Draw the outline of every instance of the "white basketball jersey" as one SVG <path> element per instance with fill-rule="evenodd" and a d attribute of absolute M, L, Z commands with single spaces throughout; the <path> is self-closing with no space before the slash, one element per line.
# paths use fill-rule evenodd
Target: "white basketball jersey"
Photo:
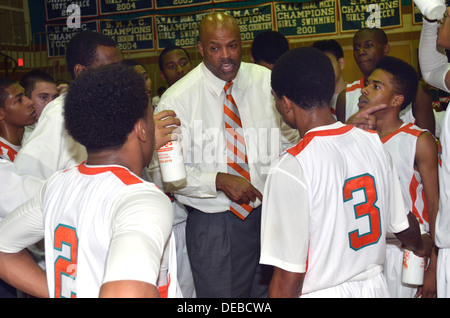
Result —
<path fill-rule="evenodd" d="M 21 147 L 21 146 L 14 145 L 9 142 L 5 139 L 1 137 L 0 138 L 0 158 L 8 160 L 12 162 L 14 162 L 14 160 L 17 154 Z"/>
<path fill-rule="evenodd" d="M 416 217 L 420 223 L 425 225 L 426 231 L 429 231 L 429 220 L 428 211 L 423 185 L 421 181 L 420 173 L 414 169 L 415 156 L 418 137 L 426 130 L 420 128 L 410 123 L 405 123 L 396 131 L 383 138 L 382 141 L 386 149 L 389 153 L 396 168 L 399 178 L 403 196 L 406 206 Z"/>
<path fill-rule="evenodd" d="M 333 125 L 322 127 L 318 130 L 309 131 L 298 145 L 288 150 L 281 158 L 270 174 L 264 194 L 263 213 L 262 255 L 261 260 L 291 271 L 305 272 L 302 292 L 305 294 L 335 286 L 348 281 L 364 280 L 372 276 L 374 272 L 380 273 L 385 259 L 386 232 L 398 232 L 408 227 L 407 211 L 402 200 L 395 169 L 376 132 L 368 132 L 339 122 Z M 291 189 L 305 189 L 295 193 L 290 193 L 290 199 L 284 196 L 282 192 Z M 283 224 L 282 228 L 277 229 L 277 224 Z M 301 171 L 298 176 L 294 170 Z"/>
<path fill-rule="evenodd" d="M 45 222 L 45 242 L 47 277 L 51 297 L 98 297 L 101 285 L 106 282 L 120 280 L 135 280 L 147 282 L 156 286 L 160 268 L 164 247 L 171 233 L 172 223 L 172 208 L 169 198 L 152 183 L 146 182 L 122 166 L 89 166 L 83 164 L 55 175 L 43 187 L 41 199 Z"/>
<path fill-rule="evenodd" d="M 346 121 L 353 115 L 359 111 L 358 102 L 359 102 L 359 98 L 361 95 L 361 89 L 365 87 L 364 78 L 363 78 L 351 83 L 347 84 L 346 93 L 346 98 L 345 117 L 345 121 Z"/>
<path fill-rule="evenodd" d="M 439 210 L 436 221 L 436 235 L 435 233 L 436 245 L 440 248 L 450 248 L 450 174 L 450 111 L 446 111 L 442 128 L 442 132 L 440 136 L 440 144 L 439 165 L 438 169 L 439 175 L 439 190 L 440 195 Z"/>

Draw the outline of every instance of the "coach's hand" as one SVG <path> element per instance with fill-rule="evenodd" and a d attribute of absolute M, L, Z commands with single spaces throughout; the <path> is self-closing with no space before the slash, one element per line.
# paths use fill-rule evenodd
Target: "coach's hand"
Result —
<path fill-rule="evenodd" d="M 223 191 L 230 200 L 239 204 L 250 204 L 250 202 L 254 202 L 257 198 L 262 202 L 262 193 L 244 178 L 225 173 L 218 173 L 216 177 L 216 189 L 219 191 Z"/>

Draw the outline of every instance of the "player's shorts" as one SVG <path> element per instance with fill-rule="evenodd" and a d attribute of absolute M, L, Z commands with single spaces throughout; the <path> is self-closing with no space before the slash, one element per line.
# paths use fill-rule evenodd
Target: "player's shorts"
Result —
<path fill-rule="evenodd" d="M 325 289 L 320 290 L 306 294 L 301 296 L 301 298 L 389 298 L 390 296 L 389 291 L 383 274 L 384 273 L 380 272 L 372 277 L 365 280 L 355 281 L 349 281 L 336 286 Z"/>
<path fill-rule="evenodd" d="M 386 244 L 386 259 L 383 270 L 386 280 L 390 294 L 392 298 L 413 298 L 417 291 L 418 286 L 407 285 L 402 283 L 401 281 L 403 258 L 403 249 L 397 245 L 393 244 Z"/>
<path fill-rule="evenodd" d="M 438 253 L 437 264 L 437 298 L 449 298 L 450 296 L 450 249 L 446 248 L 440 248 Z"/>

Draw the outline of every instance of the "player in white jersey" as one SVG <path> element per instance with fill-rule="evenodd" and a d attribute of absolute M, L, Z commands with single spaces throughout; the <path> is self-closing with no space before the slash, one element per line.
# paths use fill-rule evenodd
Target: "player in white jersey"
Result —
<path fill-rule="evenodd" d="M 0 158 L 6 159 L 13 162 L 17 153 L 20 150 L 26 126 L 34 124 L 36 117 L 36 110 L 33 103 L 25 94 L 25 89 L 16 81 L 6 77 L 4 78 L 0 78 Z"/>
<path fill-rule="evenodd" d="M 332 99 L 330 103 L 331 111 L 336 118 L 336 105 L 337 99 L 340 93 L 345 90 L 348 84 L 343 77 L 343 70 L 345 66 L 345 60 L 343 50 L 341 46 L 337 41 L 331 39 L 329 40 L 324 40 L 318 41 L 313 43 L 312 47 L 318 49 L 326 54 L 330 59 L 332 63 L 334 69 L 335 79 L 335 91 Z"/>
<path fill-rule="evenodd" d="M 35 178 L 18 174 L 13 163 L 18 152 L 21 149 L 22 141 L 24 137 L 25 127 L 34 123 L 36 119 L 36 111 L 32 102 L 25 94 L 24 88 L 15 80 L 8 78 L 1 78 L 0 81 L 0 178 L 0 191 L 2 194 L 0 197 L 0 220 L 3 218 L 17 206 L 17 201 L 21 199 L 23 203 L 33 192 L 33 188 L 43 184 Z"/>
<path fill-rule="evenodd" d="M 440 137 L 440 141 L 441 149 L 439 161 L 439 211 L 436 218 L 435 227 L 435 242 L 439 250 L 437 269 L 437 296 L 440 298 L 446 298 L 450 297 L 450 222 L 450 190 L 449 183 L 450 177 L 449 160 L 450 138 L 450 117 L 447 110 L 444 120 Z M 424 16 L 419 47 L 419 60 L 421 71 L 425 81 L 431 85 L 450 93 L 450 65 L 446 52 L 439 49 L 441 48 L 450 49 L 450 19 L 447 17 L 450 12 L 450 8 L 447 8 L 447 14 L 441 23 L 438 21 L 428 21 Z"/>
<path fill-rule="evenodd" d="M 390 47 L 387 36 L 383 30 L 378 28 L 362 28 L 356 32 L 353 38 L 353 53 L 354 59 L 363 74 L 363 77 L 348 85 L 346 90 L 341 92 L 337 98 L 336 107 L 336 115 L 337 119 L 343 122 L 347 122 L 351 116 L 358 112 L 358 107 L 357 105 L 361 90 L 365 85 L 368 78 L 375 68 L 378 61 L 383 57 L 388 55 L 390 51 Z M 425 85 L 420 85 L 416 97 L 411 104 L 406 107 L 401 113 L 401 117 L 404 122 L 411 122 L 422 128 L 427 129 L 434 134 L 435 130 L 435 124 L 434 113 L 431 105 L 432 101 L 431 95 L 427 93 Z"/>
<path fill-rule="evenodd" d="M 0 194 L 0 220 L 10 211 L 12 203 L 11 197 L 22 197 L 29 190 L 21 187 L 23 183 L 27 182 L 24 177 L 15 175 L 14 171 L 15 167 L 13 163 L 17 154 L 21 147 L 26 126 L 34 123 L 36 119 L 36 112 L 33 102 L 25 96 L 23 87 L 17 81 L 7 77 L 2 77 L 0 80 Z M 0 280 L 0 298 L 5 298 L 16 297 L 17 293 L 11 286 L 7 286 L 4 282 Z M 33 181 L 26 186 L 34 186 Z"/>
<path fill-rule="evenodd" d="M 336 121 L 331 113 L 329 105 L 334 90 L 333 69 L 327 56 L 314 48 L 300 48 L 289 51 L 278 60 L 272 72 L 272 88 L 278 110 L 288 125 L 298 129 L 303 140 L 283 154 L 271 169 L 264 191 L 262 229 L 261 263 L 274 265 L 275 269 L 269 291 L 269 297 L 388 297 L 389 293 L 382 272 L 382 267 L 385 257 L 385 238 L 387 232 L 396 233 L 401 240 L 421 255 L 429 253 L 430 247 L 422 242 L 418 225 L 414 218 L 408 218 L 399 187 L 395 170 L 377 135 Z"/>
<path fill-rule="evenodd" d="M 397 170 L 405 204 L 423 226 L 425 234 L 430 232 L 429 221 L 434 220 L 437 213 L 439 201 L 438 170 L 438 152 L 435 140 L 431 133 L 412 124 L 403 122 L 400 117 L 400 113 L 410 102 L 416 94 L 418 83 L 418 77 L 414 68 L 407 63 L 397 58 L 386 56 L 379 60 L 375 69 L 368 78 L 366 87 L 362 91 L 358 104 L 361 109 L 366 109 L 376 105 L 385 104 L 386 108 L 372 113 L 376 118 L 376 129 Z M 389 238 L 387 246 L 387 259 L 385 265 L 385 274 L 392 297 L 408 298 L 413 297 L 436 297 L 436 272 L 437 250 L 432 253 L 431 260 L 425 275 L 425 281 L 422 287 L 408 285 L 401 283 L 401 274 L 403 259 L 403 250 L 399 241 L 394 238 Z"/>
<path fill-rule="evenodd" d="M 44 185 L 35 197 L 8 215 L 0 225 L 0 277 L 27 293 L 37 296 L 66 297 L 159 297 L 158 284 L 164 248 L 171 234 L 173 213 L 169 198 L 153 184 L 144 181 L 141 177 L 143 168 L 151 161 L 155 139 L 153 115 L 153 108 L 146 93 L 143 77 L 130 68 L 120 65 L 110 65 L 84 71 L 72 82 L 65 99 L 64 118 L 68 133 L 87 149 L 87 161 L 71 169 L 54 174 Z M 45 237 L 47 287 L 45 274 L 29 257 L 24 248 Z M 167 279 L 176 280 L 176 275 Z"/>

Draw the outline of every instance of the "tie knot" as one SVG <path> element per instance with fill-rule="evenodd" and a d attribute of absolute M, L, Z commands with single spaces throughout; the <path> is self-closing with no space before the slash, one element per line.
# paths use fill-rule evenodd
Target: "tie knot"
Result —
<path fill-rule="evenodd" d="M 226 83 L 224 87 L 224 88 L 225 93 L 229 93 L 228 92 L 231 88 L 233 84 L 233 83 L 234 82 L 230 81 Z"/>

